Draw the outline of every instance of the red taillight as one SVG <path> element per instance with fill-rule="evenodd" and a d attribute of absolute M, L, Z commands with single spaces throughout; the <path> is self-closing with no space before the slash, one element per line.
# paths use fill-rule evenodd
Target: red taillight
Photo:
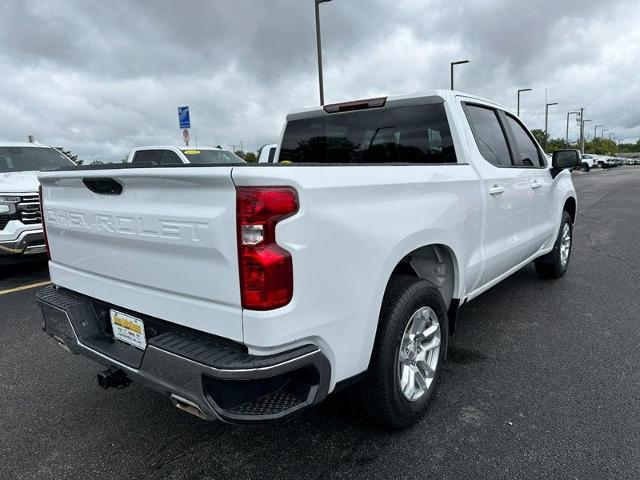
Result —
<path fill-rule="evenodd" d="M 45 212 L 43 206 L 43 189 L 41 183 L 39 186 L 39 198 L 40 208 L 41 220 L 43 232 L 44 241 L 47 254 L 49 260 L 51 260 L 49 245 L 46 231 L 45 220 Z"/>
<path fill-rule="evenodd" d="M 290 302 L 293 292 L 293 275 L 292 260 L 290 254 L 276 243 L 275 230 L 277 222 L 295 213 L 298 209 L 298 200 L 296 191 L 289 187 L 238 187 L 237 192 L 237 227 L 240 281 L 242 304 L 244 308 L 256 310 L 268 310 L 282 307 Z"/>

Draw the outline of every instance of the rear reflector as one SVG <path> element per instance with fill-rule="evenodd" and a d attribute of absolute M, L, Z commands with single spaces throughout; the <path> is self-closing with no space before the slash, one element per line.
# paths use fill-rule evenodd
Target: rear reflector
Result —
<path fill-rule="evenodd" d="M 334 113 L 351 111 L 371 108 L 382 107 L 386 104 L 387 97 L 381 97 L 375 98 L 339 103 L 326 105 L 322 108 L 328 113 Z"/>
<path fill-rule="evenodd" d="M 275 234 L 276 225 L 279 221 L 292 215 L 298 210 L 298 200 L 296 191 L 289 187 L 237 187 L 237 225 L 240 283 L 242 304 L 243 308 L 255 310 L 268 310 L 282 307 L 291 301 L 293 290 L 293 276 L 292 259 L 289 253 L 277 244 Z"/>

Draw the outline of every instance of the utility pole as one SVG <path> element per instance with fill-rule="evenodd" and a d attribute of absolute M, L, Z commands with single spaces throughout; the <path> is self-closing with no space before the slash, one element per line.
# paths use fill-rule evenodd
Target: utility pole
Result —
<path fill-rule="evenodd" d="M 604 137 L 604 132 L 608 132 L 610 130 L 606 129 L 602 129 L 601 132 L 601 138 L 603 141 Z"/>
<path fill-rule="evenodd" d="M 520 96 L 521 92 L 525 92 L 532 91 L 532 89 L 531 88 L 527 88 L 525 89 L 521 89 L 517 90 L 517 115 L 519 118 L 520 114 Z"/>
<path fill-rule="evenodd" d="M 451 62 L 450 67 L 450 84 L 451 90 L 454 90 L 454 66 L 457 65 L 463 64 L 470 63 L 469 60 L 461 60 L 463 61 L 459 61 Z"/>
<path fill-rule="evenodd" d="M 567 113 L 566 132 L 565 142 L 568 146 L 569 142 L 569 119 L 570 115 L 577 115 L 578 112 L 576 111 L 571 111 Z"/>
<path fill-rule="evenodd" d="M 581 154 L 584 154 L 584 145 L 585 141 L 584 136 L 584 109 L 582 106 L 580 109 L 580 150 Z"/>
<path fill-rule="evenodd" d="M 582 124 L 583 138 L 581 144 L 581 152 L 584 153 L 583 150 L 585 149 L 584 145 L 585 143 L 586 135 L 584 135 L 584 123 L 585 123 L 593 121 L 589 119 L 584 119 L 586 120 L 583 120 Z"/>
<path fill-rule="evenodd" d="M 545 103 L 545 119 L 544 142 L 544 143 L 543 147 L 546 152 L 548 141 L 547 139 L 548 135 L 548 114 L 549 106 L 558 105 L 557 101 L 552 103 Z"/>
<path fill-rule="evenodd" d="M 584 119 L 584 108 L 580 108 L 581 127 L 580 136 L 580 150 L 583 155 L 585 152 L 585 142 L 584 127 L 584 123 L 592 121 L 589 119 Z"/>
<path fill-rule="evenodd" d="M 320 106 L 324 105 L 323 73 L 322 64 L 322 57 L 321 36 L 320 25 L 319 8 L 319 4 L 327 2 L 332 0 L 314 0 L 315 8 L 316 39 L 317 45 L 317 58 L 318 66 L 319 84 Z"/>

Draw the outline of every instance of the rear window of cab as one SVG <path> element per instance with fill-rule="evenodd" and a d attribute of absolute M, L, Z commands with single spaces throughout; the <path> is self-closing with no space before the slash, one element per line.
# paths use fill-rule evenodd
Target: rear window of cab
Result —
<path fill-rule="evenodd" d="M 443 102 L 435 104 L 380 108 L 321 115 L 317 117 L 292 120 L 287 123 L 283 137 L 279 159 L 280 162 L 323 164 L 395 164 L 445 164 L 456 163 L 456 155 Z"/>

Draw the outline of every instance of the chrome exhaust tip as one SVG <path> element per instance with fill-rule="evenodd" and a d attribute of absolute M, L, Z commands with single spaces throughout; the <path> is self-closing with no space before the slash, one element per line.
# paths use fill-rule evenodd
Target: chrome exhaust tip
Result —
<path fill-rule="evenodd" d="M 58 336 L 57 335 L 53 335 L 54 340 L 55 339 L 59 346 L 60 346 L 66 351 L 69 353 L 72 353 L 68 346 L 66 344 L 64 340 Z"/>
<path fill-rule="evenodd" d="M 207 420 L 208 418 L 198 405 L 186 399 L 175 394 L 171 394 L 170 399 L 174 406 L 180 410 L 200 418 Z"/>

